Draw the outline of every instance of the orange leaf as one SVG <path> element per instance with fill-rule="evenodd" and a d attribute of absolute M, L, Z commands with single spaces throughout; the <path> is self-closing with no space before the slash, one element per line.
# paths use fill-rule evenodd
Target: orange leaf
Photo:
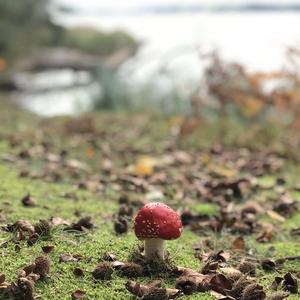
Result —
<path fill-rule="evenodd" d="M 6 68 L 6 60 L 5 59 L 0 57 L 0 72 L 4 71 Z"/>
<path fill-rule="evenodd" d="M 87 148 L 85 151 L 86 158 L 87 157 L 90 159 L 94 158 L 95 154 L 93 149 L 91 148 Z"/>
<path fill-rule="evenodd" d="M 133 173 L 137 176 L 148 176 L 152 174 L 153 174 L 154 168 L 154 167 L 156 163 L 155 159 L 152 158 L 147 156 L 143 156 L 138 159 L 136 163 L 133 167 Z"/>

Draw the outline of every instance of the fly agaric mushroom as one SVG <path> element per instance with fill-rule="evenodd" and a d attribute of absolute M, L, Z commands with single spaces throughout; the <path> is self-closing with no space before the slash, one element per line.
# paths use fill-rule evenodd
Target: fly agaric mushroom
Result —
<path fill-rule="evenodd" d="M 173 210 L 168 206 L 162 203 L 150 203 L 142 207 L 138 212 L 134 222 L 134 230 L 136 235 L 139 239 L 144 240 L 144 251 L 145 257 L 149 259 L 157 257 L 164 259 L 164 249 L 163 245 L 165 240 L 170 240 L 177 239 L 181 234 L 182 228 L 182 224 L 179 215 Z"/>

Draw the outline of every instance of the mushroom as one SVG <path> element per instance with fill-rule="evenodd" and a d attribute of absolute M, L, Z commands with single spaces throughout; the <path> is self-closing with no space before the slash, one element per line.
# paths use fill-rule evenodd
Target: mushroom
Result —
<path fill-rule="evenodd" d="M 151 259 L 158 257 L 164 260 L 164 240 L 170 240 L 177 239 L 181 234 L 182 228 L 182 224 L 179 215 L 172 209 L 168 206 L 162 203 L 148 203 L 139 210 L 135 218 L 134 225 L 134 230 L 136 235 L 139 239 L 144 240 L 144 254 L 146 258 Z"/>

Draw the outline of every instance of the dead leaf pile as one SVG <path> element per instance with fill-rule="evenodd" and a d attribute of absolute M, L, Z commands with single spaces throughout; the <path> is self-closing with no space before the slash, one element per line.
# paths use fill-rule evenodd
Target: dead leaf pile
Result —
<path fill-rule="evenodd" d="M 34 293 L 34 288 L 37 281 L 42 280 L 50 273 L 51 262 L 49 258 L 45 256 L 41 256 L 36 258 L 32 264 L 25 267 L 18 273 L 18 277 L 16 281 L 11 283 L 5 282 L 5 275 L 0 273 L 0 293 L 1 299 L 18 300 L 35 300 Z"/>

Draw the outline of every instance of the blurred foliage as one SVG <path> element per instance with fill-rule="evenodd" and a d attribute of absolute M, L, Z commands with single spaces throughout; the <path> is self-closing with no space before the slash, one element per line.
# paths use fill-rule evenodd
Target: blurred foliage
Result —
<path fill-rule="evenodd" d="M 122 31 L 107 32 L 103 32 L 89 27 L 76 27 L 65 31 L 62 38 L 62 46 L 78 49 L 88 53 L 99 55 L 108 55 L 116 51 L 121 48 L 129 47 L 134 49 L 137 48 L 138 44 L 134 38 L 127 33 Z"/>
<path fill-rule="evenodd" d="M 250 73 L 241 64 L 224 62 L 216 53 L 212 53 L 209 57 L 210 63 L 205 71 L 204 80 L 201 84 L 206 87 L 206 94 L 202 97 L 198 97 L 196 100 L 200 109 L 209 106 L 218 111 L 222 116 L 227 115 L 233 115 L 241 121 L 248 122 L 263 122 L 267 121 L 276 122 L 283 126 L 300 127 L 299 119 L 300 115 L 299 102 L 300 104 L 300 72 L 297 64 L 300 60 L 300 52 L 295 49 L 288 49 L 287 56 L 289 64 L 282 71 L 262 73 Z"/>
<path fill-rule="evenodd" d="M 93 99 L 92 108 L 94 110 L 109 110 L 113 111 L 117 110 L 132 111 L 136 112 L 145 111 L 161 114 L 167 116 L 179 114 L 183 114 L 185 115 L 191 112 L 191 107 L 188 93 L 183 93 L 181 88 L 178 86 L 175 74 L 171 72 L 158 70 L 154 71 L 151 77 L 147 78 L 146 82 L 135 83 L 130 79 L 133 74 L 129 70 L 124 70 L 101 68 L 96 72 L 95 77 L 96 80 L 99 84 L 101 92 L 98 96 Z"/>
<path fill-rule="evenodd" d="M 100 68 L 95 75 L 97 81 L 101 89 L 100 95 L 99 95 L 93 99 L 93 110 L 125 110 L 132 109 L 132 102 L 133 98 L 130 95 L 130 91 L 126 87 L 126 82 L 122 81 L 116 70 L 104 68 Z"/>
<path fill-rule="evenodd" d="M 34 49 L 38 47 L 52 45 L 58 42 L 63 29 L 52 23 L 48 11 L 49 0 L 0 0 L 0 55 L 9 61 L 13 60 L 16 57 L 25 55 Z"/>
<path fill-rule="evenodd" d="M 70 29 L 66 29 L 56 24 L 51 21 L 51 16 L 56 10 L 63 11 L 60 7 L 55 7 L 51 0 L 0 0 L 0 58 L 4 59 L 10 65 L 16 58 L 25 57 L 30 54 L 43 48 L 50 47 L 65 47 L 78 49 L 90 54 L 101 55 L 107 55 L 126 47 L 134 50 L 138 47 L 138 43 L 128 34 L 122 31 L 108 32 L 102 32 L 91 28 L 83 27 Z M 0 64 L 0 70 L 4 67 L 1 59 Z"/>
<path fill-rule="evenodd" d="M 258 139 L 261 134 L 266 141 L 269 134 L 271 141 L 275 135 L 281 134 L 278 128 L 290 128 L 300 130 L 300 51 L 290 48 L 287 53 L 288 63 L 282 71 L 263 73 L 252 73 L 246 70 L 242 65 L 225 61 L 215 52 L 203 55 L 203 60 L 206 64 L 202 79 L 187 93 L 183 93 L 179 83 L 174 80 L 175 76 L 170 72 L 156 73 L 145 83 L 138 85 L 133 83 L 129 74 L 125 75 L 117 71 L 100 71 L 96 77 L 101 86 L 102 94 L 94 100 L 94 110 L 106 109 L 113 110 L 148 111 L 165 115 L 176 115 L 180 116 L 174 129 L 183 139 L 194 133 L 198 127 L 205 127 L 209 123 L 213 125 L 220 124 L 218 134 L 223 135 L 228 124 L 232 125 L 230 130 L 235 127 L 244 131 L 250 126 L 257 125 L 258 129 L 252 137 Z M 169 89 L 160 88 L 159 84 L 162 80 L 169 85 Z"/>
<path fill-rule="evenodd" d="M 227 132 L 236 131 L 240 131 L 239 142 L 246 143 L 253 141 L 257 143 L 261 140 L 267 143 L 275 139 L 282 137 L 287 134 L 286 128 L 294 132 L 299 132 L 300 126 L 300 70 L 299 66 L 300 58 L 300 51 L 291 47 L 287 52 L 288 63 L 283 70 L 275 72 L 257 73 L 252 73 L 248 71 L 240 64 L 226 62 L 215 52 L 205 56 L 208 62 L 203 78 L 199 84 L 198 92 L 191 96 L 191 114 L 183 118 L 178 125 L 178 131 L 181 138 L 184 139 L 191 137 L 199 128 L 203 127 L 207 128 L 209 122 L 216 132 L 219 138 L 224 137 Z M 250 128 L 254 129 L 251 136 L 243 133 L 247 132 Z M 229 140 L 228 145 L 237 141 Z M 209 131 L 209 136 L 216 136 Z"/>

